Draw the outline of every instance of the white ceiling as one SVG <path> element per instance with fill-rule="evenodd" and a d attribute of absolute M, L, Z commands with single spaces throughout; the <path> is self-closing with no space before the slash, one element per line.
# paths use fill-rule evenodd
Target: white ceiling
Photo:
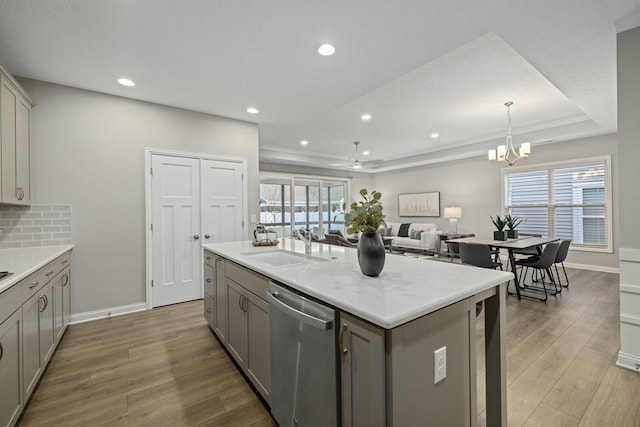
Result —
<path fill-rule="evenodd" d="M 626 29 L 636 25 L 640 0 L 422 0 L 305 0 L 191 0 L 187 3 L 168 0 L 0 0 L 0 62 L 16 75 L 255 122 L 259 124 L 261 161 L 346 169 L 355 154 L 353 140 L 361 141 L 359 151 L 370 150 L 370 156 L 359 155 L 367 171 L 380 171 L 486 153 L 486 149 L 503 142 L 506 129 L 506 101 L 512 100 L 514 142 L 532 141 L 534 156 L 537 145 L 616 131 L 616 27 Z M 322 43 L 334 43 L 337 53 L 329 58 L 318 55 L 316 49 Z M 130 89 L 115 83 L 118 77 L 130 77 L 137 85 Z M 245 112 L 250 105 L 261 109 L 257 116 Z M 359 118 L 364 112 L 374 116 L 368 123 Z M 435 131 L 441 135 L 436 141 L 428 136 Z M 303 138 L 311 142 L 304 148 L 299 143 Z"/>

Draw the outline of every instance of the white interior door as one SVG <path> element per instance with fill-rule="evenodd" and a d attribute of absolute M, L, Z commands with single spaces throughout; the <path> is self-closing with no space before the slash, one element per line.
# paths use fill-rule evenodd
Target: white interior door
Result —
<path fill-rule="evenodd" d="M 203 170 L 202 193 L 203 215 L 203 235 L 206 243 L 234 241 L 247 239 L 244 232 L 243 215 L 243 187 L 242 164 L 238 162 L 211 160 L 203 160 L 202 165 Z"/>
<path fill-rule="evenodd" d="M 202 298 L 201 269 L 200 260 L 201 256 L 200 223 L 200 176 L 199 159 L 158 155 L 152 155 L 152 179 L 151 183 L 152 201 L 152 299 L 154 307 Z"/>

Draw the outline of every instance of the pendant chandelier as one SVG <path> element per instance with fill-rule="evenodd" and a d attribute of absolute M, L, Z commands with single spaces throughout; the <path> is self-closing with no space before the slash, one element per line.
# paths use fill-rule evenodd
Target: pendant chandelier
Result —
<path fill-rule="evenodd" d="M 513 166 L 519 159 L 528 157 L 531 151 L 530 142 L 522 143 L 517 153 L 513 145 L 511 130 L 512 130 L 511 121 L 510 108 L 513 103 L 514 102 L 510 101 L 503 104 L 507 107 L 508 125 L 508 131 L 506 139 L 506 145 L 501 145 L 497 147 L 497 150 L 488 150 L 488 159 L 491 161 L 501 161 L 506 163 L 510 166 Z"/>
<path fill-rule="evenodd" d="M 352 162 L 352 163 L 351 167 L 355 169 L 360 169 L 362 166 L 361 162 L 358 159 L 358 145 L 361 143 L 358 141 L 354 141 L 355 149 L 355 158 Z"/>

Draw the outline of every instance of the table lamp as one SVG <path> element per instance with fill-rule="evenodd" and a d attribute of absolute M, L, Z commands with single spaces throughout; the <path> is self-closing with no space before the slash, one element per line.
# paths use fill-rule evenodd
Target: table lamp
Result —
<path fill-rule="evenodd" d="M 462 218 L 462 211 L 461 207 L 445 207 L 443 217 L 449 219 L 450 227 L 450 233 L 457 234 L 457 220 Z"/>

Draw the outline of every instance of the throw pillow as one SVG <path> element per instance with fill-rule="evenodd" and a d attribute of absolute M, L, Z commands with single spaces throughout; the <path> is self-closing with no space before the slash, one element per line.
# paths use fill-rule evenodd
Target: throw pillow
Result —
<path fill-rule="evenodd" d="M 406 223 L 408 224 L 401 224 L 399 229 L 398 232 L 398 237 L 409 237 L 408 233 L 409 231 L 410 223 Z"/>
<path fill-rule="evenodd" d="M 410 235 L 411 239 L 421 240 L 421 233 L 424 231 L 420 230 L 411 230 L 411 234 Z"/>
<path fill-rule="evenodd" d="M 389 237 L 392 236 L 392 226 L 388 226 L 390 227 L 385 228 L 384 235 L 385 237 Z"/>

